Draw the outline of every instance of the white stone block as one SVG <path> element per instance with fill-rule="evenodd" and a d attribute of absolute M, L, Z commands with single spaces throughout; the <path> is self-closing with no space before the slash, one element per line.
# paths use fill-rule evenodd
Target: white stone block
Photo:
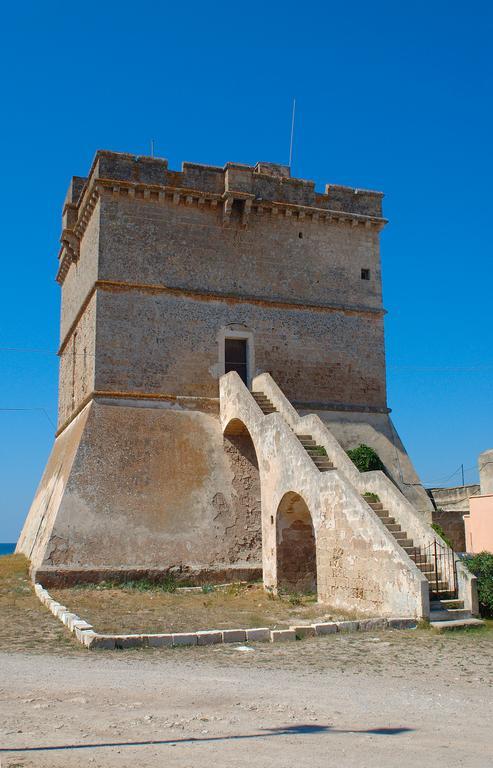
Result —
<path fill-rule="evenodd" d="M 95 649 L 108 649 L 110 650 L 115 648 L 115 636 L 107 635 L 103 635 L 97 634 L 91 631 L 89 631 L 83 634 L 88 637 L 84 639 L 84 644 L 92 650 Z"/>
<path fill-rule="evenodd" d="M 149 647 L 171 647 L 173 643 L 173 634 L 151 634 L 147 636 L 147 643 Z"/>
<path fill-rule="evenodd" d="M 315 636 L 316 632 L 314 627 L 310 625 L 299 625 L 295 626 L 291 626 L 290 630 L 294 631 L 297 639 L 302 639 L 307 637 L 311 637 Z"/>
<path fill-rule="evenodd" d="M 67 623 L 67 627 L 68 627 L 70 631 L 74 632 L 74 625 L 79 622 L 82 621 L 80 617 L 75 614 L 71 613 L 73 614 L 69 614 L 69 618 Z"/>
<path fill-rule="evenodd" d="M 398 629 L 413 629 L 417 627 L 417 619 L 410 618 L 404 617 L 394 617 L 388 619 L 388 627 Z"/>
<path fill-rule="evenodd" d="M 196 633 L 197 637 L 197 645 L 208 645 L 220 643 L 222 642 L 222 632 L 213 630 L 207 630 L 205 631 L 199 631 Z"/>
<path fill-rule="evenodd" d="M 112 636 L 115 644 L 115 648 L 118 649 L 125 650 L 123 649 L 142 647 L 144 646 L 144 635 L 130 634 L 128 635 L 116 635 Z"/>
<path fill-rule="evenodd" d="M 222 631 L 222 640 L 224 643 L 245 642 L 247 638 L 246 630 L 238 629 L 229 629 Z"/>
<path fill-rule="evenodd" d="M 388 627 L 388 623 L 386 618 L 372 618 L 368 619 L 364 619 L 359 621 L 359 631 L 374 631 L 384 629 Z"/>
<path fill-rule="evenodd" d="M 359 621 L 341 621 L 337 622 L 338 631 L 342 633 L 347 632 L 353 632 L 358 630 L 359 626 Z"/>
<path fill-rule="evenodd" d="M 324 623 L 319 623 L 312 625 L 314 628 L 317 635 L 333 634 L 338 632 L 338 627 L 336 622 L 322 622 Z"/>
<path fill-rule="evenodd" d="M 197 633 L 172 633 L 172 642 L 173 646 L 197 645 Z"/>
<path fill-rule="evenodd" d="M 249 642 L 270 642 L 270 628 L 252 628 L 246 630 L 246 640 Z"/>
<path fill-rule="evenodd" d="M 270 634 L 271 642 L 275 643 L 280 642 L 296 641 L 296 634 L 294 630 L 290 629 L 283 630 L 271 630 Z"/>

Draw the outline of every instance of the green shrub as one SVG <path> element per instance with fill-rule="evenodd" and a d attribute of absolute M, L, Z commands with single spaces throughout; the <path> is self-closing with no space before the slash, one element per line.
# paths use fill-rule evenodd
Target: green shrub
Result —
<path fill-rule="evenodd" d="M 447 536 L 445 532 L 442 527 L 438 524 L 436 523 L 432 523 L 431 525 L 432 529 L 436 532 L 451 549 L 453 549 L 453 545 L 451 541 Z"/>
<path fill-rule="evenodd" d="M 317 455 L 317 456 L 321 456 L 326 457 L 327 455 L 326 449 L 323 446 L 317 445 L 312 447 L 309 449 Z"/>
<path fill-rule="evenodd" d="M 376 503 L 380 502 L 380 498 L 377 493 L 369 492 L 365 492 L 363 495 L 364 499 L 369 503 Z"/>
<path fill-rule="evenodd" d="M 488 552 L 483 552 L 465 560 L 464 561 L 470 571 L 477 577 L 478 582 L 478 594 L 480 611 L 482 616 L 486 616 L 493 617 L 493 554 Z"/>
<path fill-rule="evenodd" d="M 374 449 L 364 444 L 360 444 L 358 447 L 348 450 L 347 454 L 361 473 L 374 470 L 382 470 L 384 467 L 380 458 Z"/>

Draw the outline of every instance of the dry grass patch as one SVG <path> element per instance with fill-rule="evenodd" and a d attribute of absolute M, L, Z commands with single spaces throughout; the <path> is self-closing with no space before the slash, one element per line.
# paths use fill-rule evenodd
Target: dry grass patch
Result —
<path fill-rule="evenodd" d="M 290 625 L 330 620 L 334 618 L 346 618 L 340 612 L 336 614 L 326 606 L 318 605 L 312 596 L 288 596 L 276 598 L 268 595 L 261 585 L 233 585 L 222 589 L 206 587 L 200 592 L 168 592 L 156 586 L 148 586 L 143 590 L 138 583 L 128 586 L 105 588 L 92 587 L 51 590 L 52 596 L 72 611 L 91 623 L 99 633 L 160 633 L 194 631 L 208 629 L 265 627 L 284 628 Z"/>
<path fill-rule="evenodd" d="M 39 601 L 35 594 L 28 572 L 29 563 L 23 555 L 0 556 L 0 650 L 11 651 L 48 651 L 57 648 L 75 649 L 76 644 L 66 630 Z"/>

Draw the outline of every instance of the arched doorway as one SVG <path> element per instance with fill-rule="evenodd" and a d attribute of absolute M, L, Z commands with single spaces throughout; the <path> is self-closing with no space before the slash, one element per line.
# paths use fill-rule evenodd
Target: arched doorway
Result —
<path fill-rule="evenodd" d="M 257 564 L 261 568 L 262 556 L 261 492 L 258 460 L 252 439 L 245 425 L 238 419 L 233 419 L 227 426 L 224 432 L 224 450 L 228 460 L 231 471 L 232 483 L 232 507 L 237 535 L 237 545 L 235 551 L 230 553 L 232 561 L 242 560 L 252 565 Z"/>
<path fill-rule="evenodd" d="M 293 492 L 289 492 L 282 498 L 277 511 L 276 527 L 277 557 L 277 588 L 285 591 L 308 593 L 317 592 L 316 541 L 310 512 L 305 502 L 301 496 Z"/>

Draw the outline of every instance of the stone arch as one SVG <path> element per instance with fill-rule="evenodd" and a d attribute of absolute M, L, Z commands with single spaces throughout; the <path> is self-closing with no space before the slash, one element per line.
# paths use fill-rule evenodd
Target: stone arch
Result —
<path fill-rule="evenodd" d="M 259 465 L 256 449 L 249 431 L 242 421 L 235 418 L 230 421 L 224 431 L 223 438 L 224 449 L 232 472 L 233 505 L 237 510 L 238 516 L 245 524 L 245 529 L 241 534 L 244 547 L 245 559 L 249 562 L 261 561 L 262 553 L 262 530 L 261 493 Z"/>
<path fill-rule="evenodd" d="M 277 589 L 282 590 L 308 593 L 317 592 L 317 573 L 316 540 L 311 513 L 305 501 L 297 492 L 287 492 L 282 498 L 277 509 L 276 520 L 276 553 Z"/>

